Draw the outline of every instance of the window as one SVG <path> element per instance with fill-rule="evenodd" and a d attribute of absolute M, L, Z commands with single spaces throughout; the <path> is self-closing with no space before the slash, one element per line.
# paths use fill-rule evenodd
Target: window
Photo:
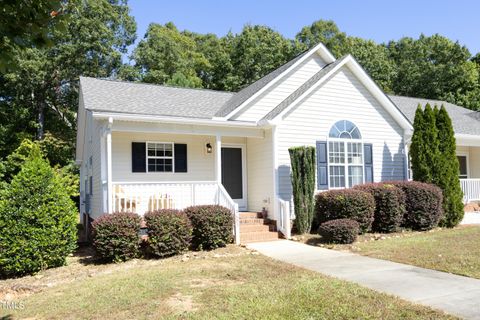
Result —
<path fill-rule="evenodd" d="M 462 179 L 467 179 L 468 177 L 468 167 L 467 156 L 465 155 L 459 155 L 457 157 L 459 164 L 459 178 Z"/>
<path fill-rule="evenodd" d="M 174 155 L 174 150 L 173 143 L 159 143 L 147 142 L 147 172 L 173 172 L 174 170 L 173 166 L 174 160 L 173 153 Z"/>
<path fill-rule="evenodd" d="M 329 134 L 328 149 L 329 184 L 330 188 L 340 188 L 351 187 L 364 182 L 364 158 L 363 151 L 364 149 L 359 129 L 351 122 L 346 120 L 342 120 L 335 123 L 330 130 Z"/>

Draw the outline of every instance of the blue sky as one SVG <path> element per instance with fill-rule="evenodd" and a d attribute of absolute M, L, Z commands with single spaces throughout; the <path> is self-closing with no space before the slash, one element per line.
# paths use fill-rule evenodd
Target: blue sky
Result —
<path fill-rule="evenodd" d="M 421 33 L 428 35 L 438 33 L 467 46 L 472 54 L 480 52 L 480 1 L 476 0 L 415 0 L 382 1 L 378 0 L 328 0 L 298 0 L 294 1 L 272 0 L 241 0 L 234 1 L 222 0 L 171 0 L 167 1 L 151 0 L 130 0 L 129 5 L 138 25 L 137 33 L 138 37 L 137 42 L 142 39 L 150 22 L 163 23 L 171 21 L 179 28 L 201 33 L 214 33 L 220 36 L 225 35 L 228 31 L 239 32 L 246 23 L 268 25 L 288 38 L 293 38 L 300 29 L 318 19 L 329 19 L 335 21 L 341 30 L 350 35 L 370 39 L 380 43 L 405 36 L 417 37 Z"/>

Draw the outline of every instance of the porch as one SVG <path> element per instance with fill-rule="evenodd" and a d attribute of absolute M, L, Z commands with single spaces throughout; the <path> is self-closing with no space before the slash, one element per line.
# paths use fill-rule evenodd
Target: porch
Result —
<path fill-rule="evenodd" d="M 457 148 L 457 158 L 459 162 L 459 171 L 460 183 L 464 196 L 464 203 L 468 203 L 474 201 L 480 201 L 480 146 L 466 146 L 458 145 Z M 463 140 L 459 139 L 460 145 Z"/>

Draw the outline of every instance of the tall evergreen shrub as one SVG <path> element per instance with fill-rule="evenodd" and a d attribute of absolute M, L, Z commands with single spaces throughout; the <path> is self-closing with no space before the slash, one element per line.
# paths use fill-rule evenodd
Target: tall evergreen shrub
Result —
<path fill-rule="evenodd" d="M 289 149 L 291 164 L 291 180 L 293 192 L 293 196 L 295 215 L 295 219 L 294 224 L 296 229 L 299 234 L 307 233 L 311 230 L 314 212 L 315 171 L 315 147 L 301 146 L 303 147 L 293 147 Z"/>

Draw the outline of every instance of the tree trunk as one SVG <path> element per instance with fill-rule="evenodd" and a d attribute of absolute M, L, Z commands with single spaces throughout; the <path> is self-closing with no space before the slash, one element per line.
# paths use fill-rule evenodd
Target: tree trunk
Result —
<path fill-rule="evenodd" d="M 43 140 L 44 136 L 44 132 L 45 114 L 45 102 L 41 99 L 44 99 L 40 97 L 40 101 L 38 101 L 38 105 L 37 112 L 38 112 L 37 117 L 37 140 Z"/>

